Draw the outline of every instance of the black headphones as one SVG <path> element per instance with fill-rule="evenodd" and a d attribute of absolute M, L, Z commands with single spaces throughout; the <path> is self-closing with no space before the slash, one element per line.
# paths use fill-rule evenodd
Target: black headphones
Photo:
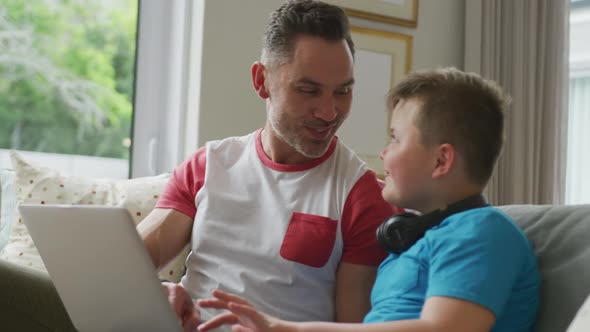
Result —
<path fill-rule="evenodd" d="M 453 214 L 476 208 L 487 206 L 489 205 L 483 195 L 476 195 L 448 205 L 446 209 L 442 210 L 438 210 L 422 215 L 407 212 L 395 215 L 383 222 L 377 229 L 377 239 L 380 245 L 387 251 L 398 255 L 409 249 L 413 244 L 423 237 L 426 231 L 439 224 L 445 219 Z"/>

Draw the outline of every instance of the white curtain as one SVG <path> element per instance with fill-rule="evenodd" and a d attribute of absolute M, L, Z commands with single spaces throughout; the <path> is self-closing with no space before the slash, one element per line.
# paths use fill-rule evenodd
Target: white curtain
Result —
<path fill-rule="evenodd" d="M 590 153 L 580 153 L 580 151 L 590 151 L 588 146 L 590 143 L 590 128 L 586 125 L 590 123 L 590 76 L 584 77 L 572 78 L 570 81 L 569 104 L 569 123 L 568 142 L 567 165 L 567 183 L 566 200 L 568 203 L 577 204 L 588 203 L 586 198 L 590 197 L 590 187 L 584 181 L 580 181 L 588 176 L 588 171 L 590 168 Z"/>
<path fill-rule="evenodd" d="M 561 0 L 468 0 L 466 4 L 465 70 L 477 72 L 487 78 L 497 81 L 512 97 L 513 101 L 506 115 L 506 139 L 503 152 L 486 192 L 488 198 L 494 205 L 517 204 L 562 204 L 565 197 L 565 171 L 567 148 L 568 33 L 569 1 Z"/>

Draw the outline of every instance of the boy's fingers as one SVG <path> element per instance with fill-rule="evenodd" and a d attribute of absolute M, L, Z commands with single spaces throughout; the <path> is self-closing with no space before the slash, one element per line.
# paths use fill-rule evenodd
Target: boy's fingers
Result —
<path fill-rule="evenodd" d="M 217 298 L 221 300 L 223 300 L 227 302 L 233 302 L 246 305 L 249 305 L 249 302 L 242 298 L 236 295 L 231 294 L 218 289 L 212 290 L 212 294 Z"/>
<path fill-rule="evenodd" d="M 197 303 L 200 307 L 205 308 L 224 309 L 228 309 L 228 302 L 226 301 L 221 300 L 217 299 L 202 299 L 197 301 Z"/>
<path fill-rule="evenodd" d="M 249 328 L 244 327 L 240 325 L 236 325 L 232 326 L 232 332 L 253 332 L 253 330 Z"/>
<path fill-rule="evenodd" d="M 249 305 L 245 305 L 233 302 L 228 303 L 228 309 L 238 315 L 243 315 L 255 321 L 261 320 L 262 316 L 256 309 Z"/>
<path fill-rule="evenodd" d="M 232 313 L 226 313 L 215 316 L 215 317 L 200 325 L 199 324 L 198 331 L 203 332 L 209 331 L 226 324 L 230 325 L 235 324 L 239 321 L 238 320 L 237 316 Z"/>

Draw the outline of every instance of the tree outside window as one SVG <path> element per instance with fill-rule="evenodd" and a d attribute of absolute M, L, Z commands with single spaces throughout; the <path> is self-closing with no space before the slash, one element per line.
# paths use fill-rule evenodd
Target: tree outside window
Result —
<path fill-rule="evenodd" d="M 17 0 L 3 0 L 0 4 L 0 149 L 14 149 L 52 153 L 85 155 L 129 159 L 133 97 L 137 12 L 137 0 L 40 0 L 27 1 Z"/>

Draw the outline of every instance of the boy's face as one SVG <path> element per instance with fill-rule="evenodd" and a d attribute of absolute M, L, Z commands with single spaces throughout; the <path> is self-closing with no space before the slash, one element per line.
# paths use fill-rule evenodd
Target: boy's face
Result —
<path fill-rule="evenodd" d="M 390 132 L 391 140 L 381 153 L 380 157 L 384 162 L 385 186 L 382 191 L 382 195 L 385 200 L 400 207 L 421 211 L 429 205 L 433 191 L 433 183 L 432 174 L 436 166 L 437 161 L 435 148 L 428 148 L 422 144 L 419 130 L 413 123 L 421 105 L 418 99 L 399 100 L 391 116 Z"/>

